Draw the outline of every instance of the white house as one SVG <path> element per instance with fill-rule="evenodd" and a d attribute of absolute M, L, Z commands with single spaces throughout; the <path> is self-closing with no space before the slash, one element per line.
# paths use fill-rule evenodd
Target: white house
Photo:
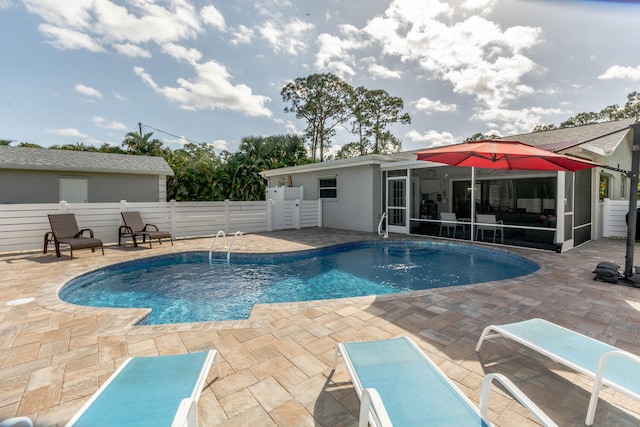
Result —
<path fill-rule="evenodd" d="M 290 185 L 304 188 L 304 199 L 323 199 L 323 227 L 370 232 L 377 231 L 383 212 L 387 217 L 385 223 L 389 232 L 438 236 L 469 240 L 487 240 L 505 244 L 552 250 L 565 251 L 584 242 L 601 236 L 601 222 L 599 206 L 602 198 L 623 199 L 630 197 L 629 179 L 625 171 L 630 170 L 634 118 L 577 127 L 510 136 L 504 138 L 597 162 L 608 167 L 599 167 L 574 173 L 541 171 L 511 171 L 477 168 L 475 184 L 475 213 L 495 219 L 498 225 L 476 236 L 478 218 L 471 218 L 471 173 L 469 168 L 452 167 L 416 160 L 415 151 L 386 155 L 372 155 L 265 171 L 261 174 L 269 181 L 268 187 Z M 456 215 L 455 223 L 443 222 L 441 213 L 452 213 Z"/>

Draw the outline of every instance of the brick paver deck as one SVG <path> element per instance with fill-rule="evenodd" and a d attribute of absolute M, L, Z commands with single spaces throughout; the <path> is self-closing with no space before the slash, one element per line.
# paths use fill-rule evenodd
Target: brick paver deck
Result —
<path fill-rule="evenodd" d="M 256 306 L 249 320 L 169 325 L 133 326 L 147 311 L 143 309 L 101 309 L 75 306 L 58 300 L 56 291 L 72 276 L 122 260 L 190 250 L 208 250 L 211 239 L 178 240 L 174 246 L 155 244 L 154 249 L 108 246 L 104 256 L 86 250 L 75 253 L 72 261 L 64 250 L 62 258 L 34 252 L 0 254 L 0 420 L 17 415 L 31 416 L 37 426 L 63 425 L 128 356 L 182 353 L 214 348 L 221 353 L 223 375 L 216 379 L 213 369 L 198 406 L 201 426 L 357 426 L 358 400 L 342 362 L 333 373 L 331 369 L 336 342 L 387 338 L 405 334 L 413 338 L 473 402 L 478 402 L 481 378 L 485 372 L 504 372 L 561 426 L 583 425 L 592 381 L 510 341 L 498 339 L 486 343 L 478 354 L 473 350 L 484 325 L 541 317 L 640 355 L 640 288 L 595 282 L 591 273 L 598 261 L 607 260 L 624 264 L 625 240 L 604 238 L 563 254 L 521 249 L 512 249 L 541 264 L 541 269 L 530 276 L 495 282 L 389 296 Z M 319 229 L 245 235 L 245 252 L 291 251 L 356 240 L 380 238 L 376 235 Z M 640 426 L 640 403 L 605 387 L 596 414 L 596 425 Z M 536 425 L 523 408 L 500 391 L 492 392 L 490 415 L 496 426 Z M 6 305 L 25 298 L 35 300 L 23 304 Z M 468 267 L 456 264 L 452 270 Z"/>

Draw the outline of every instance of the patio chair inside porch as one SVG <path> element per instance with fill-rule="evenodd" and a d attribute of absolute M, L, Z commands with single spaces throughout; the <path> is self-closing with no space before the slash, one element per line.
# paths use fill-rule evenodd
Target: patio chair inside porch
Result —
<path fill-rule="evenodd" d="M 500 233 L 501 242 L 504 243 L 504 237 L 503 228 L 499 225 L 502 225 L 504 221 L 496 219 L 496 215 L 490 214 L 476 214 L 476 222 L 477 220 L 475 235 L 477 241 L 478 239 L 478 232 L 480 232 L 482 240 L 484 241 L 485 231 L 492 232 L 493 234 L 493 244 L 496 240 L 496 234 Z"/>
<path fill-rule="evenodd" d="M 457 218 L 455 213 L 440 212 L 440 218 L 442 222 L 440 223 L 439 236 L 442 236 L 443 227 L 447 232 L 447 237 L 451 237 L 451 230 L 453 230 L 453 237 L 456 237 L 456 232 L 459 225 L 457 222 Z"/>

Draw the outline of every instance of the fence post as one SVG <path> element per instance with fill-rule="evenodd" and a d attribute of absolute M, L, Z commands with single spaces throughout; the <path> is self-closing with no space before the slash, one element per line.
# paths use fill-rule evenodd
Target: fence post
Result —
<path fill-rule="evenodd" d="M 272 232 L 273 230 L 273 201 L 274 200 L 270 199 L 267 202 L 267 231 Z"/>
<path fill-rule="evenodd" d="M 301 207 L 301 203 L 300 199 L 296 199 L 295 201 L 294 210 L 294 225 L 296 229 L 301 229 L 301 211 L 302 211 Z"/>
<path fill-rule="evenodd" d="M 68 213 L 68 203 L 65 201 L 60 201 L 59 204 L 59 209 L 61 214 L 65 214 Z"/>
<path fill-rule="evenodd" d="M 127 211 L 128 203 L 126 200 L 121 200 L 120 203 L 120 210 L 121 212 L 125 212 Z"/>
<path fill-rule="evenodd" d="M 172 199 L 169 204 L 170 208 L 169 212 L 170 218 L 170 230 L 171 234 L 175 239 L 176 233 L 176 213 L 177 207 L 176 200 Z"/>
<path fill-rule="evenodd" d="M 602 237 L 609 237 L 610 229 L 610 223 L 609 225 L 610 217 L 610 211 L 611 207 L 609 198 L 605 198 L 603 199 L 602 222 L 603 229 L 602 232 Z"/>
<path fill-rule="evenodd" d="M 231 203 L 229 199 L 225 199 L 225 231 L 227 234 L 230 233 L 230 215 L 231 217 L 230 210 L 230 203 Z"/>
<path fill-rule="evenodd" d="M 322 227 L 323 226 L 322 211 L 322 199 L 318 199 L 318 227 Z"/>

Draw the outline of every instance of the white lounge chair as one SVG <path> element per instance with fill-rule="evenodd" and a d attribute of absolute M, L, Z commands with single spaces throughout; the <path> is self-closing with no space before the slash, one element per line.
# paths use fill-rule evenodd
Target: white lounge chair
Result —
<path fill-rule="evenodd" d="M 135 357 L 127 359 L 83 406 L 65 426 L 89 426 L 93 427 L 108 426 L 146 426 L 170 426 L 174 427 L 197 426 L 197 403 L 212 364 L 215 360 L 217 376 L 220 376 L 219 356 L 215 350 L 194 353 L 151 357 Z"/>
<path fill-rule="evenodd" d="M 544 425 L 551 426 L 557 425 L 551 420 L 507 378 L 499 374 L 489 374 L 482 380 L 480 410 L 462 393 L 413 341 L 406 337 L 391 339 L 365 342 L 339 343 L 334 360 L 334 370 L 336 366 L 338 355 L 342 356 L 360 401 L 359 427 L 365 427 L 369 424 L 376 427 L 399 426 L 405 427 L 414 426 L 491 426 L 487 415 L 490 384 L 496 379 Z"/>
<path fill-rule="evenodd" d="M 640 357 L 542 319 L 535 318 L 519 322 L 502 325 L 492 325 L 485 328 L 476 347 L 478 352 L 484 340 L 502 336 L 518 342 L 564 365 L 589 377 L 594 380 L 594 384 L 587 412 L 585 425 L 593 425 L 599 393 L 603 384 L 611 387 L 635 399 L 640 400 Z"/>

